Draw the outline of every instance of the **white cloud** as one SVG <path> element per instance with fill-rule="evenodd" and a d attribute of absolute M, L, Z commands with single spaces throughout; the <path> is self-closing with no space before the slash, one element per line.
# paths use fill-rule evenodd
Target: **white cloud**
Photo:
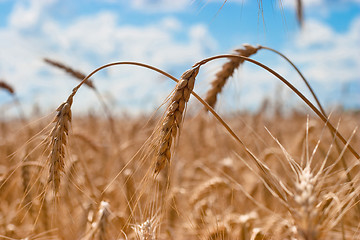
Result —
<path fill-rule="evenodd" d="M 206 1 L 200 0 L 135 0 L 127 1 L 129 0 L 124 0 L 120 2 L 128 5 L 134 9 L 139 10 L 145 12 L 158 13 L 162 13 L 190 11 L 202 9 L 205 6 L 210 3 L 216 3 L 220 9 L 224 3 L 227 5 L 234 4 L 244 4 L 248 0 L 229 0 L 225 3 L 225 0 L 204 0 Z M 100 0 L 108 3 L 119 4 L 119 2 L 115 0 Z"/>
<path fill-rule="evenodd" d="M 319 6 L 323 5 L 325 2 L 325 0 L 302 0 L 302 3 L 303 7 L 308 8 L 308 7 Z M 285 0 L 287 1 L 282 1 L 283 6 L 286 7 L 291 7 L 293 8 L 297 6 L 297 1 L 295 0 Z"/>
<path fill-rule="evenodd" d="M 9 20 L 10 20 L 10 23 L 11 27 L 25 29 L 30 28 L 38 24 L 42 16 L 41 15 L 47 12 L 45 11 L 46 7 L 54 3 L 57 0 L 26 0 L 28 1 L 23 1 L 15 3 L 14 9 Z"/>
<path fill-rule="evenodd" d="M 336 32 L 326 24 L 315 20 L 308 20 L 304 29 L 296 35 L 293 50 L 288 51 L 290 56 L 298 63 L 303 65 L 303 69 L 307 76 L 314 81 L 326 83 L 334 83 L 354 81 L 359 79 L 360 73 L 360 51 L 358 47 L 360 42 L 360 17 L 354 19 L 347 32 L 340 33 Z"/>
<path fill-rule="evenodd" d="M 130 1 L 130 3 L 133 8 L 142 10 L 151 11 L 157 11 L 155 12 L 162 11 L 167 11 L 165 12 L 172 11 L 181 11 L 185 9 L 190 6 L 192 1 L 188 0 L 175 0 L 177 1 L 171 0 L 134 0 Z"/>
<path fill-rule="evenodd" d="M 185 69 L 204 57 L 214 54 L 218 49 L 217 43 L 206 25 L 199 23 L 183 24 L 180 18 L 166 17 L 139 26 L 120 23 L 124 20 L 118 18 L 114 11 L 104 11 L 85 16 L 75 17 L 68 26 L 58 21 L 47 11 L 55 1 L 39 1 L 19 2 L 9 17 L 9 27 L 0 28 L 0 44 L 2 48 L 0 56 L 0 67 L 1 77 L 13 84 L 21 98 L 30 106 L 36 101 L 40 106 L 53 108 L 66 98 L 76 83 L 66 74 L 43 63 L 41 58 L 46 57 L 57 59 L 87 73 L 105 63 L 116 61 L 137 61 L 151 64 L 179 76 Z M 283 52 L 297 64 L 312 83 L 324 83 L 327 87 L 320 90 L 328 93 L 334 90 L 333 83 L 354 81 L 360 74 L 359 51 L 358 44 L 360 40 L 360 18 L 355 19 L 346 32 L 338 33 L 323 22 L 306 18 L 305 28 L 294 37 L 293 41 Z M 159 75 L 134 67 L 114 67 L 95 76 L 95 85 L 108 94 L 108 98 L 114 98 L 119 108 L 130 107 L 141 111 L 144 107 L 148 110 L 158 106 L 165 97 L 173 85 L 165 81 L 160 81 Z M 260 102 L 262 97 L 273 93 L 274 85 L 268 86 L 270 75 L 259 68 L 249 70 L 245 68 L 242 75 L 244 82 L 240 89 L 229 88 L 229 92 L 240 94 L 240 101 L 247 106 Z M 82 89 L 76 99 L 73 112 L 98 104 L 92 92 Z M 287 66 L 279 68 L 285 77 L 293 82 L 294 73 Z M 164 3 L 163 7 L 174 1 L 146 1 L 145 5 Z M 223 96 L 233 100 L 236 96 L 226 93 Z M 277 66 L 278 62 L 270 60 L 263 62 Z M 211 75 L 202 87 L 207 88 Z M 26 21 L 20 18 L 24 14 Z M 201 91 L 200 86 L 197 85 L 197 90 Z M 270 84 L 277 84 L 276 80 Z M 184 3 L 190 1 L 178 1 Z"/>
<path fill-rule="evenodd" d="M 197 57 L 204 56 L 207 49 L 214 49 L 216 45 L 215 42 L 205 26 L 201 24 L 195 24 L 184 29 L 182 25 L 176 18 L 164 18 L 160 22 L 150 23 L 141 27 L 129 25 L 118 25 L 116 16 L 112 13 L 108 12 L 103 12 L 95 16 L 78 19 L 75 23 L 70 26 L 65 28 L 53 21 L 44 22 L 43 33 L 50 38 L 53 44 L 57 44 L 62 50 L 74 52 L 84 56 L 90 53 L 104 60 L 115 60 L 120 58 L 124 59 L 150 62 L 162 67 L 167 67 L 178 64 L 185 64 L 199 59 Z M 177 40 L 180 35 L 184 40 Z"/>
<path fill-rule="evenodd" d="M 66 74 L 43 63 L 42 58 L 47 57 L 62 61 L 69 65 L 88 73 L 100 65 L 115 61 L 137 61 L 150 64 L 168 71 L 184 71 L 183 66 L 190 67 L 194 63 L 207 55 L 216 48 L 216 43 L 205 25 L 195 23 L 184 27 L 177 18 L 167 17 L 155 22 L 150 22 L 142 26 L 128 25 L 120 25 L 115 13 L 108 11 L 89 16 L 76 18 L 71 25 L 65 25 L 46 15 L 40 13 L 41 6 L 35 3 L 19 11 L 17 7 L 10 16 L 11 22 L 10 27 L 0 29 L 0 43 L 2 47 L 0 71 L 3 77 L 13 83 L 21 99 L 25 100 L 28 107 L 34 104 L 33 98 L 43 107 L 55 107 L 64 100 L 76 83 Z M 120 67 L 106 70 L 104 75 L 97 75 L 95 83 L 102 91 L 109 94 L 125 107 L 137 103 L 132 108 L 142 109 L 139 99 L 147 105 L 147 109 L 151 108 L 152 99 L 155 99 L 153 108 L 159 104 L 158 100 L 159 88 L 165 92 L 164 98 L 173 85 L 163 82 L 158 82 L 159 75 L 148 73 L 151 71 L 125 67 Z M 78 111 L 80 107 L 84 109 L 97 104 L 97 100 L 90 91 L 81 90 Z M 15 20 L 21 12 L 30 16 L 29 24 Z M 23 29 L 34 28 L 31 35 Z"/>
<path fill-rule="evenodd" d="M 316 45 L 321 45 L 328 44 L 333 42 L 335 33 L 331 28 L 331 27 L 321 22 L 313 20 L 308 20 L 304 26 L 304 29 L 298 33 L 297 32 L 297 37 L 295 38 L 296 44 L 298 47 L 303 48 L 310 47 Z"/>

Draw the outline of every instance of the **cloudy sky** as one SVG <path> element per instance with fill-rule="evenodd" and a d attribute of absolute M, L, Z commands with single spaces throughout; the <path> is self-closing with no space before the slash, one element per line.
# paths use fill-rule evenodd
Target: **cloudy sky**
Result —
<path fill-rule="evenodd" d="M 43 62 L 44 57 L 58 60 L 87 73 L 104 64 L 116 61 L 136 61 L 151 64 L 178 77 L 194 63 L 206 57 L 230 52 L 245 43 L 265 45 L 277 49 L 292 59 L 308 79 L 324 105 L 331 109 L 339 103 L 349 108 L 360 108 L 360 0 L 303 0 L 304 8 L 304 24 L 301 29 L 296 19 L 296 0 L 265 0 L 259 9 L 259 1 L 251 0 L 228 0 L 222 8 L 223 0 L 76 0 L 0 0 L 0 79 L 4 80 L 14 87 L 23 106 L 29 113 L 35 104 L 48 113 L 65 100 L 76 83 L 71 77 Z M 94 76 L 96 86 L 114 111 L 151 111 L 160 105 L 174 86 L 173 82 L 149 70 L 128 66 L 118 66 L 100 72 Z M 303 107 L 298 98 L 264 70 L 247 63 L 235 75 L 234 79 L 226 86 L 225 93 L 220 97 L 219 109 L 255 109 L 264 98 L 279 98 Z M 310 97 L 296 73 L 281 58 L 263 50 L 253 57 L 276 70 Z M 84 86 L 75 99 L 74 111 L 97 111 L 99 104 L 95 94 Z M 214 74 L 224 61 L 217 61 L 203 67 L 197 80 L 196 91 L 204 96 Z M 13 99 L 5 92 L 0 91 L 0 108 L 9 105 Z M 10 116 L 12 109 L 8 107 L 3 113 Z"/>

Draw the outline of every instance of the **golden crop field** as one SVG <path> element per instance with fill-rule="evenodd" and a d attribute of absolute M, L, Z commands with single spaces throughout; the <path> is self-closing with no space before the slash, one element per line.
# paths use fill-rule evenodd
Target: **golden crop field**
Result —
<path fill-rule="evenodd" d="M 293 63 L 278 51 L 268 47 L 245 44 L 232 53 L 210 57 L 196 63 L 178 78 L 150 65 L 137 62 L 115 62 L 103 66 L 86 75 L 66 64 L 48 58 L 44 59 L 49 68 L 58 68 L 67 72 L 69 77 L 81 81 L 66 98 L 50 116 L 31 118 L 21 117 L 14 120 L 0 119 L 0 239 L 61 239 L 100 240 L 113 239 L 120 240 L 191 239 L 212 240 L 218 239 L 259 240 L 282 239 L 294 240 L 360 239 L 360 177 L 359 170 L 360 138 L 357 128 L 360 123 L 360 113 L 355 111 L 335 111 L 328 114 L 320 104 L 315 92 L 311 101 L 300 91 L 273 69 L 251 58 L 259 51 L 269 51 L 289 62 L 289 68 L 295 68 L 311 91 L 311 87 Z M 120 65 L 132 65 L 154 71 L 177 84 L 154 115 L 128 116 L 115 117 L 92 81 L 93 74 L 103 69 Z M 284 115 L 282 104 L 265 101 L 259 111 L 218 114 L 217 100 L 227 82 L 236 80 L 233 74 L 244 62 L 251 62 L 274 76 L 303 101 L 308 108 L 305 112 L 294 109 Z M 72 115 L 72 108 L 78 89 L 87 87 L 95 91 L 104 111 L 96 114 Z M 204 65 L 221 58 L 224 62 L 215 75 L 205 96 L 196 95 L 194 88 L 198 74 Z M 15 108 L 22 110 L 15 91 L 7 82 L 0 81 L 0 90 L 11 94 L 14 98 Z M 190 109 L 190 98 L 197 99 L 201 107 Z"/>
<path fill-rule="evenodd" d="M 200 64 L 182 75 L 169 99 L 163 116 L 125 117 L 117 120 L 110 116 L 90 116 L 72 119 L 71 106 L 76 89 L 58 109 L 53 120 L 46 118 L 34 121 L 22 120 L 1 123 L 1 226 L 2 238 L 9 239 L 357 239 L 360 209 L 359 200 L 358 148 L 360 140 L 355 128 L 359 123 L 359 115 L 353 112 L 334 113 L 324 122 L 314 114 L 307 115 L 296 111 L 286 116 L 281 115 L 281 106 L 272 109 L 266 104 L 255 114 L 234 114 L 221 117 L 205 108 L 191 113 L 185 119 L 186 108 Z M 216 97 L 227 79 L 243 60 L 234 56 L 219 70 L 205 99 L 213 107 L 216 103 Z M 246 44 L 244 49 L 237 50 L 239 56 L 250 56 L 245 50 L 257 51 L 252 47 Z M 318 110 L 323 118 L 327 118 Z"/>

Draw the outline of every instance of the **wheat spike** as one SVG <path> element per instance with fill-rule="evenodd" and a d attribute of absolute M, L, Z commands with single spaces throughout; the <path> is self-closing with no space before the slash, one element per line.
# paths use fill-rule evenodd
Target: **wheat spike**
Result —
<path fill-rule="evenodd" d="M 297 229 L 301 236 L 305 239 L 319 239 L 320 232 L 320 226 L 318 216 L 322 214 L 318 212 L 316 206 L 316 198 L 318 197 L 315 191 L 316 183 L 316 179 L 311 172 L 309 166 L 308 166 L 300 172 L 298 181 L 295 184 L 295 192 L 294 199 L 297 206 L 297 213 L 293 215 L 296 220 L 297 225 Z"/>
<path fill-rule="evenodd" d="M 82 80 L 87 76 L 84 74 L 60 62 L 46 58 L 44 58 L 44 61 L 49 64 L 58 68 L 62 69 L 68 73 L 75 78 L 81 81 Z M 89 79 L 83 84 L 85 84 L 89 87 L 95 89 L 95 87 L 92 80 L 90 79 Z"/>
<path fill-rule="evenodd" d="M 51 151 L 48 159 L 50 163 L 49 177 L 48 181 L 53 183 L 53 187 L 56 194 L 59 190 L 61 173 L 64 172 L 64 165 L 65 149 L 67 142 L 67 137 L 68 133 L 71 123 L 72 116 L 71 115 L 71 107 L 73 100 L 73 95 L 71 95 L 66 102 L 62 103 L 57 109 L 57 114 L 54 120 L 55 125 L 52 130 L 50 134 L 50 139 L 51 137 L 50 143 Z"/>
<path fill-rule="evenodd" d="M 133 228 L 136 234 L 139 238 L 141 240 L 154 240 L 156 239 L 155 234 L 155 230 L 156 230 L 154 226 L 153 225 L 152 221 L 148 220 L 146 220 L 143 224 L 139 225 L 137 225 Z"/>
<path fill-rule="evenodd" d="M 183 113 L 187 103 L 189 101 L 190 95 L 194 87 L 195 79 L 198 73 L 199 68 L 195 68 L 186 71 L 182 76 L 180 80 L 176 86 L 173 94 L 170 100 L 170 104 L 167 109 L 166 114 L 162 122 L 160 129 L 160 137 L 156 154 L 156 158 L 155 174 L 159 173 L 165 166 L 167 162 L 170 162 L 171 156 L 171 149 L 173 140 L 176 138 L 178 132 L 179 132 L 183 117 Z"/>
<path fill-rule="evenodd" d="M 14 88 L 4 81 L 2 80 L 0 80 L 0 88 L 6 90 L 9 94 L 14 95 L 15 95 L 15 91 Z"/>
<path fill-rule="evenodd" d="M 244 60 L 239 58 L 230 58 L 228 62 L 227 62 L 223 65 L 221 70 L 217 73 L 215 78 L 211 83 L 211 88 L 209 89 L 205 98 L 205 101 L 212 107 L 214 107 L 216 103 L 217 99 L 217 95 L 221 92 L 223 88 L 226 83 L 227 79 L 231 77 L 236 69 L 244 62 Z M 236 54 L 240 56 L 249 57 L 254 54 L 258 51 L 259 47 L 255 47 L 248 44 L 243 44 L 243 48 L 235 50 Z"/>

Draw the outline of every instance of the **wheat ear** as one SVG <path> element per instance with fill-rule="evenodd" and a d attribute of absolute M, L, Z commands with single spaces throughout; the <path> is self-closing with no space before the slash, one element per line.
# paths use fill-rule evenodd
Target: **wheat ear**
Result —
<path fill-rule="evenodd" d="M 81 80 L 85 79 L 86 75 L 58 61 L 53 60 L 46 58 L 42 59 L 47 63 L 55 67 L 62 69 L 68 73 L 75 78 L 81 81 Z M 91 79 L 87 79 L 84 83 L 85 84 L 89 87 L 95 89 L 95 87 L 92 80 Z"/>
<path fill-rule="evenodd" d="M 146 220 L 145 222 L 140 225 L 137 225 L 134 227 L 133 228 L 136 234 L 139 238 L 141 240 L 155 240 L 156 238 L 156 233 L 155 235 L 156 227 L 152 226 L 155 224 L 150 220 Z"/>
<path fill-rule="evenodd" d="M 54 191 L 56 193 L 58 192 L 60 184 L 61 173 L 64 172 L 64 165 L 65 149 L 67 142 L 67 137 L 69 129 L 71 125 L 71 118 L 72 120 L 71 112 L 71 107 L 73 100 L 73 94 L 71 94 L 66 102 L 62 103 L 57 109 L 57 115 L 53 121 L 55 124 L 50 134 L 50 139 L 51 137 L 50 143 L 51 151 L 48 159 L 50 163 L 49 178 L 48 182 L 52 182 Z"/>
<path fill-rule="evenodd" d="M 171 156 L 171 151 L 172 143 L 180 129 L 186 104 L 189 101 L 190 95 L 194 87 L 195 79 L 199 71 L 199 68 L 195 68 L 188 70 L 182 75 L 180 80 L 176 86 L 173 94 L 170 100 L 170 104 L 167 109 L 166 114 L 161 123 L 160 131 L 160 135 L 156 157 L 155 174 L 158 174 L 165 166 L 167 162 L 170 162 Z"/>
<path fill-rule="evenodd" d="M 2 80 L 0 80 L 0 89 L 3 89 L 9 93 L 13 98 L 14 102 L 17 106 L 19 112 L 20 118 L 23 124 L 25 125 L 26 123 L 25 118 L 25 114 L 21 106 L 21 104 L 17 96 L 16 97 L 16 92 L 14 88 L 9 84 Z M 30 129 L 29 131 L 31 131 Z"/>
<path fill-rule="evenodd" d="M 215 78 L 211 83 L 211 87 L 208 91 L 205 100 L 211 107 L 214 107 L 216 103 L 217 99 L 217 95 L 221 92 L 223 88 L 226 83 L 227 79 L 231 77 L 236 69 L 244 62 L 244 60 L 239 58 L 229 58 L 229 61 L 227 62 L 223 65 L 221 70 L 217 73 Z M 242 56 L 249 57 L 254 54 L 258 51 L 259 47 L 255 47 L 248 44 L 243 44 L 243 48 L 235 50 L 237 56 L 238 55 Z"/>
<path fill-rule="evenodd" d="M 2 80 L 0 80 L 0 88 L 6 90 L 9 94 L 14 95 L 15 93 L 15 92 L 14 88 L 4 81 Z"/>

